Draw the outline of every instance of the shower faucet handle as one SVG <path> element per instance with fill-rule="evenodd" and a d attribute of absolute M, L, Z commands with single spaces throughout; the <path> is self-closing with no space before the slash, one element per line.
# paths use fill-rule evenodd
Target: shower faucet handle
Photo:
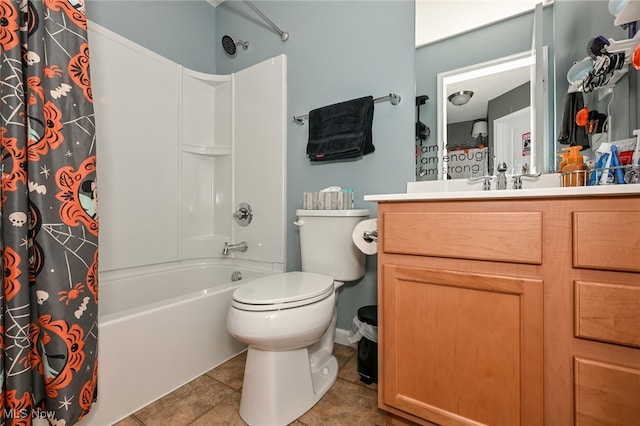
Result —
<path fill-rule="evenodd" d="M 234 214 L 234 215 L 237 219 L 244 220 L 248 218 L 251 214 L 250 210 L 248 209 L 243 207 L 239 207 Z"/>
<path fill-rule="evenodd" d="M 253 216 L 252 208 L 248 203 L 242 202 L 237 206 L 233 216 L 238 224 L 241 226 L 247 226 L 251 223 Z"/>

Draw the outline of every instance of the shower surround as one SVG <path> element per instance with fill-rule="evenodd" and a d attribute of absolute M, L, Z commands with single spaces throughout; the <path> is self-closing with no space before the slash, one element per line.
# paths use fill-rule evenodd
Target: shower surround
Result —
<path fill-rule="evenodd" d="M 286 56 L 280 55 L 230 75 L 215 75 L 189 70 L 90 21 L 91 65 L 97 130 L 100 197 L 100 262 L 101 296 L 100 327 L 103 332 L 99 343 L 100 369 L 106 377 L 127 371 L 122 380 L 101 380 L 98 385 L 98 402 L 82 424 L 107 426 L 239 353 L 244 347 L 228 337 L 224 321 L 231 294 L 239 282 L 231 282 L 230 273 L 239 269 L 246 279 L 284 270 L 286 133 Z M 255 214 L 250 226 L 242 227 L 232 219 L 235 206 L 242 202 L 250 203 Z M 222 255 L 224 243 L 248 242 L 248 251 Z M 257 181 L 255 170 L 261 170 Z"/>

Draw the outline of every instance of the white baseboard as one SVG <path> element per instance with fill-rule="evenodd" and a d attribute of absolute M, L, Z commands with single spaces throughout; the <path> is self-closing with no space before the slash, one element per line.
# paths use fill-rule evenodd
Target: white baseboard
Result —
<path fill-rule="evenodd" d="M 357 343 L 352 344 L 347 341 L 348 337 L 351 331 L 347 330 L 338 328 L 336 330 L 334 342 L 346 346 L 357 347 Z"/>

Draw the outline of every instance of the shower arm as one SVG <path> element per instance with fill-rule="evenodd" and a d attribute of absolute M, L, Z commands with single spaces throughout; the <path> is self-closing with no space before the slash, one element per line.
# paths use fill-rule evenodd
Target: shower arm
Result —
<path fill-rule="evenodd" d="M 267 23 L 271 26 L 273 30 L 279 34 L 282 41 L 285 42 L 288 40 L 289 36 L 288 32 L 283 31 L 276 25 L 265 15 L 249 0 L 243 0 L 245 4 L 250 7 L 253 11 Z"/>

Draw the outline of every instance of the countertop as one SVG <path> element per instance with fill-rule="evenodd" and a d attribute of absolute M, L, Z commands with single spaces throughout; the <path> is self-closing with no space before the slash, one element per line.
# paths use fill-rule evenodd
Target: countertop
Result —
<path fill-rule="evenodd" d="M 640 184 L 605 185 L 595 186 L 560 187 L 554 184 L 558 176 L 550 176 L 528 184 L 523 182 L 525 189 L 490 190 L 486 191 L 481 188 L 482 184 L 471 183 L 464 179 L 457 180 L 422 182 L 408 182 L 406 193 L 384 194 L 364 195 L 364 201 L 379 202 L 437 200 L 476 200 L 515 198 L 579 197 L 626 196 L 640 195 Z"/>

